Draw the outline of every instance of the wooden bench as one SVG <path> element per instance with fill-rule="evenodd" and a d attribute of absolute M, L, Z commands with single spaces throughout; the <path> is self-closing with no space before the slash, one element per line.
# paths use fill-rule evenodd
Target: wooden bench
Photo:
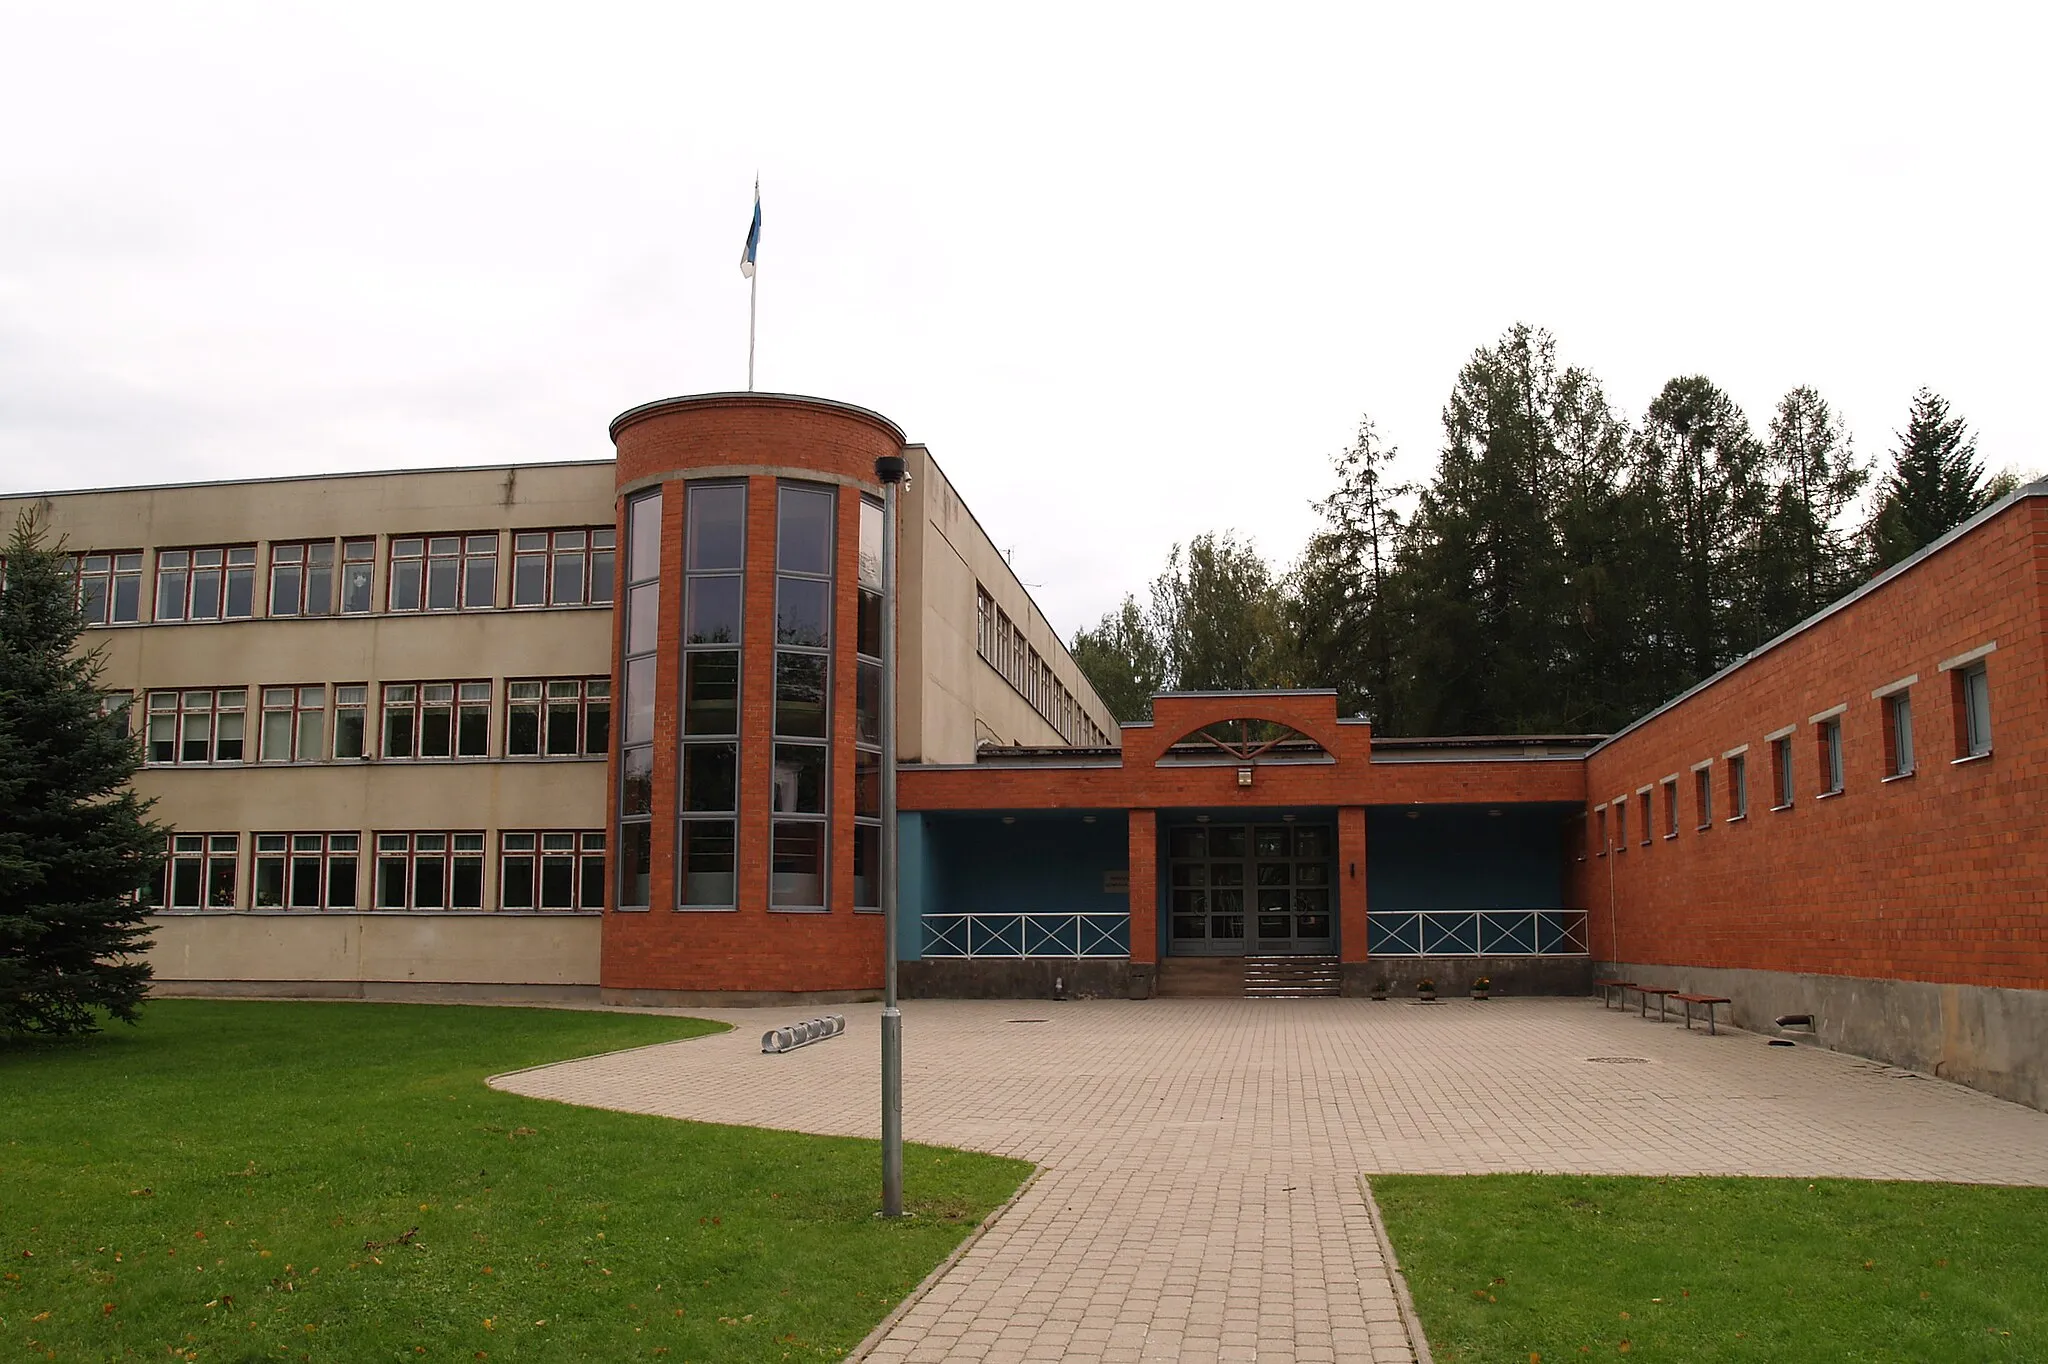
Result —
<path fill-rule="evenodd" d="M 1625 1008 L 1627 991 L 1636 987 L 1634 982 L 1618 979 L 1597 979 L 1591 982 L 1600 993 L 1604 1010 L 1613 1007 Z M 1610 999 L 1616 1001 L 1611 1004 Z"/>
<path fill-rule="evenodd" d="M 1647 1018 L 1647 1000 L 1654 995 L 1659 1001 L 1659 1023 L 1667 1021 L 1666 1007 L 1668 998 L 1676 996 L 1680 993 L 1675 987 L 1654 987 L 1637 984 L 1630 987 L 1639 994 L 1640 1004 L 1640 1016 Z"/>
<path fill-rule="evenodd" d="M 1729 998 L 1690 993 L 1680 993 L 1673 996 L 1684 1005 L 1686 1028 L 1691 1031 L 1693 1019 L 1691 1009 L 1696 1004 L 1703 1005 L 1710 1035 L 1716 1035 L 1715 1020 L 1715 1005 L 1730 1005 L 1732 1022 L 1732 1002 Z"/>

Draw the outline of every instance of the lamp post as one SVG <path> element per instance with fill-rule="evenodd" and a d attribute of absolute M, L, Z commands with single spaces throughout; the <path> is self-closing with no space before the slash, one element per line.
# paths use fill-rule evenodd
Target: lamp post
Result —
<path fill-rule="evenodd" d="M 877 458 L 875 471 L 884 489 L 884 529 L 882 551 L 882 664 L 880 726 L 880 887 L 884 929 L 884 1003 L 881 1024 L 883 1198 L 881 1216 L 902 1217 L 902 1023 L 897 994 L 898 889 L 897 766 L 898 584 L 897 546 L 899 485 L 906 480 L 906 462 L 900 453 Z"/>

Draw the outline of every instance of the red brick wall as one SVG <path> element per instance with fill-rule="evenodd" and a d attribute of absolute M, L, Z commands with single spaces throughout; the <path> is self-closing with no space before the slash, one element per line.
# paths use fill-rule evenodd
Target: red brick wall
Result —
<path fill-rule="evenodd" d="M 1879 588 L 1598 751 L 1587 762 L 1589 812 L 1584 860 L 1574 864 L 1596 956 L 1623 962 L 1741 968 L 2031 988 L 2048 987 L 2048 847 L 2041 814 L 2048 796 L 2042 609 L 2048 585 L 2048 498 L 2016 504 Z M 1982 760 L 1952 764 L 1960 749 L 1951 675 L 1938 663 L 1995 640 L 1987 661 L 1993 753 Z M 1869 693 L 1911 674 L 1916 774 L 1888 783 L 1881 705 Z M 1843 794 L 1819 799 L 1823 773 L 1812 715 L 1846 704 L 1842 718 Z M 1771 753 L 1763 735 L 1793 724 L 1795 799 L 1789 810 L 1774 811 Z M 1591 806 L 1627 793 L 1629 805 L 1627 850 L 1601 856 Z M 1748 744 L 1749 815 L 1731 824 L 1725 751 Z M 1710 757 L 1715 810 L 1711 828 L 1701 833 L 1691 766 Z M 1678 834 L 1666 839 L 1663 778 L 1678 774 Z M 1637 790 L 1652 785 L 1654 819 L 1646 847 Z"/>
<path fill-rule="evenodd" d="M 855 644 L 857 623 L 859 488 L 842 486 L 838 492 L 831 706 L 832 750 L 827 914 L 778 912 L 769 909 L 777 477 L 748 476 L 745 621 L 743 627 L 736 908 L 733 912 L 674 911 L 685 495 L 685 475 L 755 466 L 852 480 L 875 491 L 874 460 L 900 451 L 900 434 L 877 417 L 840 407 L 758 394 L 668 404 L 619 428 L 617 484 L 622 488 L 648 478 L 664 478 L 662 570 L 654 765 L 652 909 L 606 915 L 600 982 L 612 989 L 779 992 L 872 989 L 881 981 L 883 936 L 880 915 L 853 910 Z M 611 781 L 616 802 L 616 754 Z"/>

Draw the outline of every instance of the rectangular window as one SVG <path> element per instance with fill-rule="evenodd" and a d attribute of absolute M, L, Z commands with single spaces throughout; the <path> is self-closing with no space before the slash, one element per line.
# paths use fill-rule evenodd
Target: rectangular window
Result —
<path fill-rule="evenodd" d="M 333 601 L 335 546 L 332 541 L 271 545 L 270 598 L 268 614 L 272 617 L 317 616 L 331 614 Z"/>
<path fill-rule="evenodd" d="M 256 909 L 349 910 L 356 908 L 357 862 L 360 835 L 353 833 L 255 833 L 252 903 Z"/>
<path fill-rule="evenodd" d="M 1651 794 L 1647 788 L 1638 793 L 1638 798 L 1641 833 L 1641 844 L 1646 847 L 1651 845 L 1653 841 L 1652 805 Z"/>
<path fill-rule="evenodd" d="M 147 703 L 146 762 L 156 765 L 189 765 L 243 761 L 246 713 L 246 691 L 242 689 L 150 692 Z"/>
<path fill-rule="evenodd" d="M 1795 787 L 1791 738 L 1789 734 L 1772 740 L 1773 786 L 1775 799 L 1774 810 L 1789 809 L 1794 802 Z"/>
<path fill-rule="evenodd" d="M 110 691 L 102 694 L 100 709 L 101 716 L 110 718 L 117 726 L 120 736 L 125 739 L 132 737 L 134 693 L 127 691 Z"/>
<path fill-rule="evenodd" d="M 880 719 L 882 688 L 882 560 L 885 532 L 884 508 L 863 497 L 859 511 L 859 545 L 856 637 L 854 846 L 851 874 L 855 910 L 875 910 L 880 908 L 880 823 L 879 819 Z M 986 603 L 986 595 L 976 585 L 979 600 Z"/>
<path fill-rule="evenodd" d="M 177 910 L 234 909 L 237 903 L 239 834 L 171 834 L 162 879 L 153 890 L 153 907 Z"/>
<path fill-rule="evenodd" d="M 343 542 L 340 586 L 341 590 L 340 611 L 345 614 L 368 613 L 372 608 L 376 545 L 374 539 L 357 539 Z"/>
<path fill-rule="evenodd" d="M 522 680 L 509 682 L 506 724 L 508 757 L 603 757 L 608 753 L 610 729 L 610 678 Z"/>
<path fill-rule="evenodd" d="M 683 614 L 683 741 L 680 750 L 677 849 L 677 904 L 686 908 L 730 908 L 736 904 L 736 848 L 738 765 L 737 725 L 744 596 L 746 489 L 743 484 L 697 483 L 688 487 Z M 778 603 L 777 638 L 826 629 L 818 603 L 785 596 Z"/>
<path fill-rule="evenodd" d="M 376 837 L 375 908 L 381 910 L 476 910 L 482 908 L 484 837 L 482 833 L 379 833 Z"/>
<path fill-rule="evenodd" d="M 1902 690 L 1883 698 L 1881 702 L 1886 758 L 1886 777 L 1909 776 L 1914 770 L 1914 757 L 1912 715 L 1909 690 Z"/>
<path fill-rule="evenodd" d="M 1604 805 L 1595 809 L 1594 839 L 1596 848 L 1595 856 L 1605 856 L 1608 850 L 1607 810 Z"/>
<path fill-rule="evenodd" d="M 609 526 L 569 530 L 514 532 L 513 607 L 568 606 L 610 604 L 613 594 L 615 530 Z"/>
<path fill-rule="evenodd" d="M 1625 852 L 1628 844 L 1627 816 L 1628 810 L 1626 796 L 1616 798 L 1612 806 L 1615 817 L 1615 847 L 1617 852 Z"/>
<path fill-rule="evenodd" d="M 830 698 L 837 502 L 832 488 L 785 483 L 778 489 L 776 563 L 777 634 L 769 904 L 771 908 L 824 910 L 829 904 L 826 854 L 830 810 L 829 771 Z"/>
<path fill-rule="evenodd" d="M 1664 837 L 1668 839 L 1675 838 L 1678 833 L 1678 785 L 1675 778 L 1662 782 L 1662 791 L 1665 817 L 1664 828 Z"/>
<path fill-rule="evenodd" d="M 491 533 L 394 538 L 391 542 L 387 609 L 394 612 L 480 610 L 495 607 L 498 536 Z"/>
<path fill-rule="evenodd" d="M 1702 766 L 1695 771 L 1695 797 L 1698 813 L 1697 829 L 1704 830 L 1710 828 L 1713 820 L 1713 803 L 1711 773 L 1711 768 Z"/>
<path fill-rule="evenodd" d="M 1956 732 L 1959 743 L 1959 758 L 1982 757 L 1992 752 L 1987 664 L 1981 661 L 1953 670 L 1956 718 Z"/>
<path fill-rule="evenodd" d="M 624 509 L 627 529 L 627 609 L 623 625 L 620 670 L 622 679 L 618 816 L 618 880 L 614 902 L 618 908 L 645 908 L 651 904 L 652 831 L 651 809 L 660 565 L 661 560 L 662 494 L 658 488 L 631 498 Z"/>
<path fill-rule="evenodd" d="M 204 621 L 250 618 L 253 613 L 255 577 L 255 550 L 253 546 L 217 547 L 160 551 L 157 557 L 156 621 Z"/>
<path fill-rule="evenodd" d="M 360 759 L 366 756 L 368 687 L 363 683 L 336 686 L 334 757 L 338 759 Z"/>
<path fill-rule="evenodd" d="M 143 554 L 139 551 L 112 553 L 92 553 L 77 557 L 77 566 L 80 610 L 87 626 L 136 623 L 139 619 Z"/>
<path fill-rule="evenodd" d="M 489 756 L 488 738 L 492 693 L 489 681 L 464 682 L 388 683 L 382 689 L 382 757 L 393 760 Z"/>
<path fill-rule="evenodd" d="M 324 685 L 265 687 L 261 693 L 262 712 L 260 724 L 258 759 L 263 762 L 313 762 L 325 759 L 324 731 L 326 689 Z"/>
<path fill-rule="evenodd" d="M 602 909 L 604 884 L 604 833 L 595 831 L 561 831 L 557 832 L 505 832 L 501 837 L 500 884 L 501 907 L 508 910 L 555 912 Z"/>
<path fill-rule="evenodd" d="M 1727 758 L 1727 778 L 1730 815 L 1730 821 L 1747 818 L 1747 806 L 1746 754 L 1734 754 Z"/>
<path fill-rule="evenodd" d="M 1841 720 L 1837 717 L 1821 722 L 1817 727 L 1817 739 L 1818 755 L 1824 786 L 1822 793 L 1827 795 L 1838 794 L 1844 789 L 1844 777 Z"/>

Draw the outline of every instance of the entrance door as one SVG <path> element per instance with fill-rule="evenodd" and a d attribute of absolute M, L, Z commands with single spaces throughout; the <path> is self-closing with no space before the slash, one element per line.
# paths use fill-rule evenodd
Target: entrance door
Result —
<path fill-rule="evenodd" d="M 1272 824 L 1183 826 L 1169 830 L 1169 951 L 1176 955 L 1246 955 L 1327 954 L 1335 949 L 1332 905 L 1334 830 L 1328 825 L 1281 822 Z"/>

